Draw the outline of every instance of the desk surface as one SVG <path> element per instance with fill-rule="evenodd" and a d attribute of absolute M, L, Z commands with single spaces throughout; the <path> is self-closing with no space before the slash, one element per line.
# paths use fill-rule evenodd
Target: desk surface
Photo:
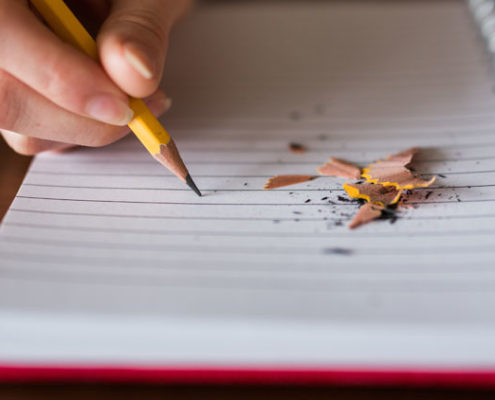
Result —
<path fill-rule="evenodd" d="M 0 199 L 0 220 L 2 219 L 14 197 L 20 185 L 31 160 L 31 157 L 22 156 L 17 154 L 10 150 L 6 144 L 0 138 L 0 180 L 1 184 Z"/>
<path fill-rule="evenodd" d="M 312 387 L 297 387 L 281 386 L 277 387 L 243 386 L 195 386 L 105 385 L 79 384 L 75 385 L 61 384 L 52 384 L 48 385 L 8 385 L 0 386 L 0 400 L 26 400 L 37 399 L 64 400 L 69 399 L 73 400 L 86 399 L 96 400 L 129 399 L 152 400 L 166 398 L 170 400 L 195 399 L 208 400 L 243 400 L 247 399 L 270 400 L 282 399 L 287 400 L 318 400 L 322 399 L 343 400 L 408 400 L 419 399 L 423 400 L 438 399 L 460 400 L 495 399 L 495 391 L 452 390 L 381 388 Z M 0 182 L 2 182 L 0 196 L 0 219 L 5 214 L 20 185 L 32 158 L 18 155 L 13 152 L 0 139 Z"/>

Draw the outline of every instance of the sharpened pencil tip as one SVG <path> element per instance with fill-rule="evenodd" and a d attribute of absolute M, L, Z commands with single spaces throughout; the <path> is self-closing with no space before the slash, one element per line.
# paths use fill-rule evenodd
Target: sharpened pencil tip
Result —
<path fill-rule="evenodd" d="M 186 184 L 199 196 L 201 197 L 202 195 L 198 188 L 194 182 L 189 174 L 188 174 L 185 179 L 186 180 Z"/>

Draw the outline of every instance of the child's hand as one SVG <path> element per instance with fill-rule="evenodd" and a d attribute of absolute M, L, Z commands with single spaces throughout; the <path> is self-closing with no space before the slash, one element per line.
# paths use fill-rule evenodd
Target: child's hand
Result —
<path fill-rule="evenodd" d="M 80 0 L 72 2 L 79 8 L 93 11 L 91 15 L 100 17 L 102 22 L 97 38 L 102 67 L 81 52 L 62 42 L 36 17 L 25 0 L 0 0 L 0 130 L 6 141 L 18 152 L 31 155 L 46 150 L 63 148 L 75 144 L 91 146 L 101 146 L 119 139 L 129 131 L 126 125 L 132 117 L 132 112 L 127 105 L 127 95 L 144 98 L 151 110 L 157 115 L 163 113 L 170 105 L 170 101 L 158 87 L 165 60 L 169 32 L 174 24 L 188 9 L 191 0 Z"/>

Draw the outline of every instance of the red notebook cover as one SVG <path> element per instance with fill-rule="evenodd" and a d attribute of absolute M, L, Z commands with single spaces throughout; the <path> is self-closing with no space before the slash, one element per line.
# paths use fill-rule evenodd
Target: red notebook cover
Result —
<path fill-rule="evenodd" d="M 336 368 L 322 369 L 266 367 L 256 368 L 228 367 L 228 368 L 201 366 L 190 368 L 168 366 L 160 367 L 141 367 L 116 365 L 94 366 L 34 366 L 18 364 L 5 364 L 0 366 L 0 382 L 66 382 L 147 383 L 244 384 L 313 384 L 346 385 L 409 386 L 419 387 L 423 386 L 495 388 L 495 369 L 419 369 L 405 368 L 383 369 Z"/>

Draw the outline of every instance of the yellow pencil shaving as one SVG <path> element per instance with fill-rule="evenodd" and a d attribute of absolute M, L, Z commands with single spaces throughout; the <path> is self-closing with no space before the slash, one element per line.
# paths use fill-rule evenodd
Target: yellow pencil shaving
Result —
<path fill-rule="evenodd" d="M 378 188 L 371 188 L 374 190 L 368 193 L 364 193 L 359 189 L 370 185 L 365 185 L 353 184 L 345 183 L 343 186 L 348 195 L 352 198 L 359 199 L 363 199 L 370 203 L 376 204 L 381 206 L 385 206 L 394 204 L 398 202 L 402 194 L 402 190 L 393 189 L 393 191 L 383 191 L 384 187 L 378 184 Z"/>
<path fill-rule="evenodd" d="M 433 184 L 436 180 L 436 176 L 434 176 L 429 180 L 424 180 L 415 175 L 411 171 L 404 169 L 406 173 L 406 171 L 410 174 L 410 178 L 404 182 L 395 182 L 386 180 L 382 181 L 381 178 L 373 178 L 371 172 L 370 168 L 364 168 L 361 176 L 366 179 L 366 183 L 372 183 L 381 185 L 386 186 L 393 186 L 399 190 L 409 190 L 420 187 L 427 187 Z"/>

